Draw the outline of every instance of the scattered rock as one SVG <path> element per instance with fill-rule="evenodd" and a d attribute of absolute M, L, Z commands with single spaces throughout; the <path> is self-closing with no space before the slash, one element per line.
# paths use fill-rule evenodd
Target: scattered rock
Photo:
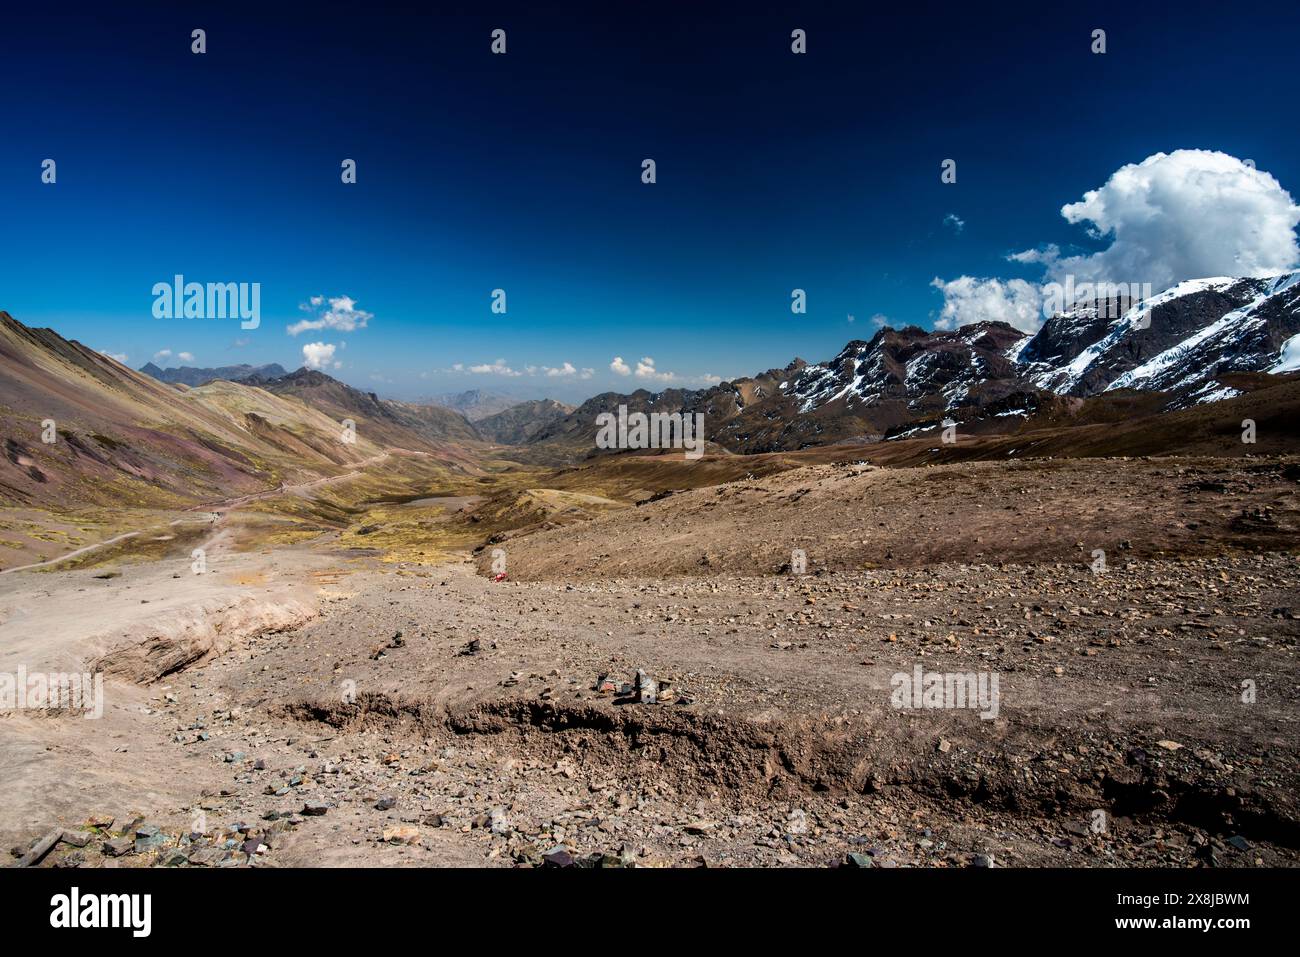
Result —
<path fill-rule="evenodd" d="M 49 851 L 58 843 L 62 836 L 62 829 L 55 828 L 33 843 L 32 847 L 21 857 L 15 866 L 20 868 L 32 866 L 40 862 Z"/>
<path fill-rule="evenodd" d="M 384 829 L 382 839 L 384 843 L 409 845 L 418 845 L 421 841 L 421 834 L 417 828 L 403 825 Z"/>
<path fill-rule="evenodd" d="M 562 846 L 558 846 L 541 855 L 543 866 L 550 867 L 571 867 L 575 865 L 575 860 L 570 851 L 566 848 Z"/>
<path fill-rule="evenodd" d="M 81 848 L 86 847 L 94 836 L 92 832 L 87 830 L 78 830 L 64 829 L 61 834 L 61 838 L 62 842 L 74 847 Z"/>
<path fill-rule="evenodd" d="M 638 669 L 636 673 L 636 690 L 638 703 L 645 704 L 652 704 L 657 703 L 658 697 L 657 683 L 642 670 Z"/>
<path fill-rule="evenodd" d="M 165 846 L 170 843 L 171 839 L 168 835 L 160 830 L 157 826 L 145 824 L 140 826 L 135 829 L 134 849 L 137 854 L 142 854 Z"/>
<path fill-rule="evenodd" d="M 105 855 L 113 857 L 118 857 L 130 855 L 135 852 L 135 839 L 129 836 L 122 836 L 105 841 L 103 845 L 103 851 Z"/>

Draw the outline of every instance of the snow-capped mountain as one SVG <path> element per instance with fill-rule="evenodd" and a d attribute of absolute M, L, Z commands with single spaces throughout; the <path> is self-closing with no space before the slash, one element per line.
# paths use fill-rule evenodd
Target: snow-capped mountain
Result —
<path fill-rule="evenodd" d="M 1269 278 L 1216 278 L 1187 281 L 1140 302 L 1115 300 L 1079 303 L 1074 309 L 1054 315 L 1034 334 L 1025 335 L 1000 322 L 975 323 L 951 332 L 885 329 L 869 342 L 853 341 L 830 362 L 807 366 L 798 377 L 779 386 L 804 415 L 839 401 L 850 407 L 905 401 L 909 411 L 921 414 L 979 407 L 1034 390 L 1084 398 L 1123 388 L 1168 393 L 1171 407 L 1229 397 L 1234 391 L 1217 385 L 1216 376 L 1230 372 L 1276 372 L 1300 370 L 1300 271 Z"/>
<path fill-rule="evenodd" d="M 1215 387 L 1216 374 L 1245 371 L 1285 371 L 1300 345 L 1300 272 L 1262 279 L 1213 278 L 1185 282 L 1130 307 L 1112 321 L 1097 322 L 1096 309 L 1088 307 L 1054 316 L 1013 355 L 1026 378 L 1038 387 L 1063 394 L 1085 396 L 1126 388 L 1174 393 L 1176 404 L 1226 397 L 1233 393 Z"/>
<path fill-rule="evenodd" d="M 951 332 L 927 332 L 916 327 L 883 330 L 868 342 L 853 340 L 829 363 L 807 366 L 796 380 L 778 386 L 782 392 L 797 403 L 799 413 L 808 413 L 840 399 L 849 407 L 896 403 L 913 413 L 935 413 L 978 399 L 999 398 L 1018 387 L 1016 364 L 1008 355 L 1024 336 L 1006 324 L 990 322 L 970 325 Z"/>
<path fill-rule="evenodd" d="M 980 322 L 949 331 L 883 327 L 870 341 L 853 340 L 830 361 L 809 365 L 797 359 L 788 366 L 702 390 L 675 390 L 599 395 L 537 435 L 533 442 L 563 441 L 575 448 L 590 448 L 595 415 L 624 403 L 633 410 L 704 413 L 707 438 L 735 452 L 763 452 L 842 442 L 870 442 L 900 438 L 931 430 L 948 417 L 970 427 L 1009 424 L 1042 412 L 1075 410 L 1096 397 L 1126 389 L 1153 394 L 1143 408 L 1172 409 L 1231 397 L 1237 393 L 1216 378 L 1225 373 L 1300 371 L 1300 276 L 1300 272 L 1265 279 L 1213 278 L 1186 282 L 1139 302 L 1116 299 L 1081 303 L 1050 318 L 1031 336 L 999 321 Z"/>

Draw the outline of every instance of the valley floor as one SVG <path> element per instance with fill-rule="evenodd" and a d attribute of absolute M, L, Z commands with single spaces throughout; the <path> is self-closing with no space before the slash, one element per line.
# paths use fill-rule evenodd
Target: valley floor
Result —
<path fill-rule="evenodd" d="M 1300 863 L 1300 682 L 1300 565 L 1294 550 L 1295 478 L 1237 463 L 1099 460 L 1037 470 L 1027 463 L 874 471 L 824 466 L 675 495 L 554 530 L 522 529 L 502 538 L 511 575 L 495 582 L 466 556 L 435 564 L 393 562 L 331 542 L 239 552 L 214 543 L 205 575 L 192 575 L 187 557 L 0 577 L 0 673 L 91 666 L 106 673 L 104 717 L 15 711 L 0 715 L 0 839 L 20 850 L 58 828 L 68 829 L 40 866 L 511 865 L 578 861 L 663 866 L 873 864 L 877 866 L 1250 866 Z M 1018 536 L 1043 538 L 1043 558 L 979 556 L 935 545 L 950 561 L 920 555 L 921 529 L 935 522 L 934 489 L 957 514 L 998 505 L 999 485 L 1052 512 L 1051 489 L 1112 525 L 1116 542 L 1102 571 L 1046 518 L 1021 524 Z M 894 687 L 918 667 L 925 673 L 997 676 L 996 716 L 970 708 L 897 708 Z M 823 520 L 840 529 L 844 546 L 801 576 L 766 564 L 790 546 L 786 498 L 798 492 L 807 535 Z M 1154 547 L 1134 533 L 1160 500 L 1195 514 L 1189 547 Z M 887 528 L 900 560 L 866 563 L 869 536 L 842 525 L 879 483 L 889 514 L 869 516 L 871 529 Z M 658 683 L 659 704 L 621 692 L 641 669 Z M 747 548 L 728 537 L 741 515 Z"/>

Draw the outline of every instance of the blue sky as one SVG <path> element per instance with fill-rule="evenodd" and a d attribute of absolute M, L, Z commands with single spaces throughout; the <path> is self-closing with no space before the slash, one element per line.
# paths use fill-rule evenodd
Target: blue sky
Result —
<path fill-rule="evenodd" d="M 563 14 L 502 5 L 462 14 L 339 4 L 297 14 L 258 7 L 143 5 L 126 12 L 8 12 L 0 79 L 4 147 L 0 151 L 0 309 L 141 365 L 162 350 L 192 355 L 195 366 L 274 361 L 295 369 L 312 341 L 336 346 L 326 371 L 354 384 L 402 398 L 473 387 L 574 400 L 608 389 L 692 385 L 782 365 L 795 355 L 817 361 L 874 332 L 871 316 L 932 327 L 946 301 L 931 281 L 962 276 L 1042 277 L 1042 266 L 1007 262 L 1008 253 L 1050 245 L 1084 256 L 1109 244 L 1060 214 L 1122 167 L 1176 149 L 1216 150 L 1253 161 L 1291 192 L 1300 187 L 1294 4 L 1265 11 L 1196 4 L 1090 6 L 1086 12 L 1009 5 L 998 11 L 919 3 L 890 14 L 847 3 L 732 7 L 657 3 L 621 10 L 571 6 Z M 261 283 L 262 323 L 249 333 L 232 320 L 155 319 L 151 287 L 179 272 L 189 280 Z M 314 297 L 346 298 L 367 316 L 364 328 L 287 331 Z M 615 355 L 631 370 L 650 356 L 655 373 L 621 376 L 609 368 Z M 489 32 L 507 29 L 507 55 L 492 56 Z M 807 30 L 808 54 L 790 53 L 790 30 Z M 790 291 L 807 289 L 808 313 L 791 314 Z M 207 54 L 190 53 L 192 28 L 207 30 Z M 357 184 L 340 183 L 342 159 L 358 161 Z M 940 183 L 943 159 L 958 160 L 957 184 Z M 42 159 L 57 160 L 57 184 L 40 183 Z M 1107 54 L 1090 53 L 1092 29 L 1106 29 Z M 494 288 L 507 290 L 507 314 L 489 311 Z M 657 161 L 657 183 L 641 183 L 641 160 Z"/>

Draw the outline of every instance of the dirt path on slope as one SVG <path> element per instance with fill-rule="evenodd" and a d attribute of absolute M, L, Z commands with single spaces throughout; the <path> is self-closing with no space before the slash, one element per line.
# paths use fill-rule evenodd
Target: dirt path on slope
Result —
<path fill-rule="evenodd" d="M 204 511 L 210 513 L 209 523 L 219 527 L 231 511 L 254 502 L 287 494 L 299 494 L 356 478 L 364 473 L 366 468 L 396 455 L 427 456 L 428 453 L 397 448 L 393 448 L 358 463 L 358 467 L 346 473 L 294 484 L 281 483 L 277 488 L 242 496 L 217 503 L 210 503 L 193 506 L 185 511 Z M 150 530 L 140 529 L 120 534 L 106 540 L 81 547 L 63 555 L 39 562 L 0 570 L 0 575 L 56 566 L 64 562 L 139 536 Z M 169 528 L 185 524 L 202 524 L 202 521 L 189 522 L 183 518 L 168 522 Z M 215 541 L 217 532 L 201 547 L 205 547 Z"/>

